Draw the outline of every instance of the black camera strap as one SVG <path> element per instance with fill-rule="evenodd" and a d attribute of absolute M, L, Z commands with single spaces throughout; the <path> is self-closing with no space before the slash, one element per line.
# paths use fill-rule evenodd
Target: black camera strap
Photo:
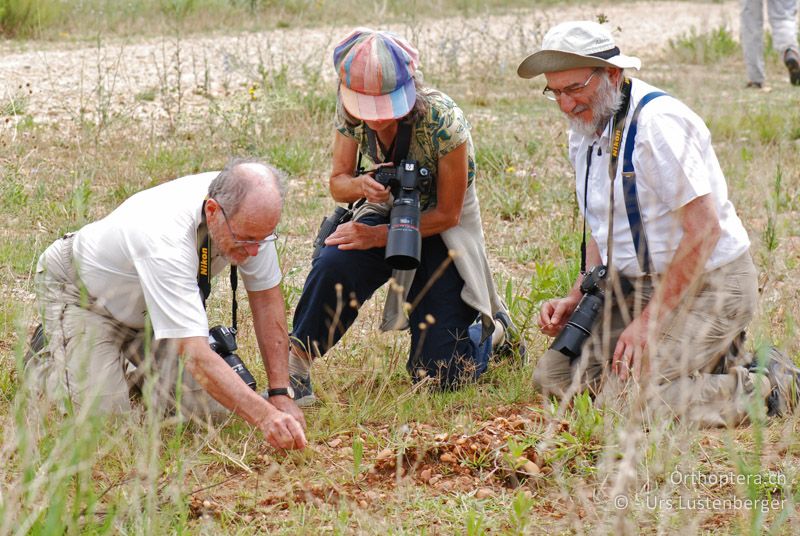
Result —
<path fill-rule="evenodd" d="M 210 253 L 210 235 L 208 230 L 205 212 L 205 205 L 207 200 L 204 200 L 201 210 L 201 222 L 197 229 L 198 259 L 199 259 L 197 279 L 198 285 L 201 292 L 201 297 L 204 309 L 206 307 L 206 301 L 211 292 L 210 273 L 210 266 L 211 262 Z M 236 297 L 236 292 L 238 285 L 238 273 L 235 265 L 231 264 L 230 269 L 230 282 L 232 290 L 232 304 L 231 308 L 232 320 L 231 326 L 235 333 L 237 326 L 237 321 L 238 303 Z"/>
<path fill-rule="evenodd" d="M 620 149 L 625 125 L 625 120 L 630 104 L 630 96 L 632 83 L 629 78 L 625 78 L 623 82 L 622 92 L 623 100 L 622 104 L 613 119 L 612 136 L 610 151 L 609 166 L 610 191 L 609 198 L 609 224 L 607 247 L 607 266 L 612 269 L 613 248 L 614 211 L 615 195 L 615 181 Z"/>
<path fill-rule="evenodd" d="M 609 166 L 609 177 L 611 181 L 610 194 L 609 234 L 607 266 L 611 267 L 613 223 L 614 180 L 618 163 L 619 151 L 626 117 L 630 102 L 631 80 L 625 77 L 622 89 L 623 102 L 614 117 L 612 129 L 613 134 Z M 587 148 L 586 159 L 586 168 L 584 180 L 584 197 L 583 232 L 581 246 L 581 257 L 580 270 L 582 274 L 586 274 L 586 216 L 588 208 L 588 182 L 595 143 L 593 143 Z"/>
<path fill-rule="evenodd" d="M 387 162 L 391 162 L 395 165 L 399 165 L 401 160 L 406 159 L 410 147 L 412 127 L 411 121 L 399 121 L 397 133 L 391 144 L 388 148 L 384 148 L 374 131 L 365 124 L 364 125 L 367 138 L 368 154 L 375 164 Z M 381 160 L 378 156 L 378 148 L 379 144 L 384 158 Z"/>
<path fill-rule="evenodd" d="M 399 122 L 398 126 L 398 130 L 389 148 L 384 149 L 375 132 L 365 124 L 363 125 L 367 138 L 367 153 L 374 164 L 387 162 L 391 162 L 395 165 L 399 165 L 400 161 L 406 159 L 410 147 L 412 128 L 412 121 L 404 120 Z M 354 172 L 356 176 L 362 175 L 365 171 L 361 164 L 363 152 L 359 148 L 357 164 Z M 359 207 L 365 203 L 367 199 L 363 198 L 354 203 L 350 203 L 347 207 L 351 210 Z M 382 150 L 383 159 L 379 159 L 377 150 L 379 143 Z"/>

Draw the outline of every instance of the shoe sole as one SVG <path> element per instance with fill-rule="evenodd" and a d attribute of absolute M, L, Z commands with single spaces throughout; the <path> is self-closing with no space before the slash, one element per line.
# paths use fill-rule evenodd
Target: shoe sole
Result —
<path fill-rule="evenodd" d="M 790 76 L 790 81 L 792 85 L 800 85 L 800 64 L 795 58 L 790 58 L 785 61 L 785 64 L 789 72 Z"/>
<path fill-rule="evenodd" d="M 295 402 L 298 407 L 311 407 L 319 403 L 319 400 L 313 393 L 296 399 L 295 398 Z"/>

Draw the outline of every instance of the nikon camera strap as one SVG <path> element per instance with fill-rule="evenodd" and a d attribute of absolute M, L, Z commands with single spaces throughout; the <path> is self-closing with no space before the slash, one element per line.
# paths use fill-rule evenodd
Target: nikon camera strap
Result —
<path fill-rule="evenodd" d="M 625 203 L 626 213 L 638 262 L 642 271 L 646 274 L 651 273 L 652 267 L 647 238 L 643 223 L 636 184 L 635 171 L 632 160 L 638 123 L 638 117 L 642 108 L 653 99 L 667 94 L 659 90 L 647 94 L 639 101 L 632 116 L 625 139 L 625 146 L 623 154 L 622 187 Z M 631 80 L 626 78 L 623 85 L 623 104 L 615 116 L 612 132 L 611 151 L 609 162 L 610 194 L 609 223 L 609 235 L 607 265 L 611 265 L 613 252 L 612 231 L 613 227 L 614 185 L 626 117 L 630 102 Z M 584 189 L 584 212 L 587 210 L 586 202 L 587 198 L 589 169 L 591 164 L 591 155 L 594 145 L 587 149 L 587 166 Z M 585 225 L 586 219 L 584 214 L 584 236 L 581 245 L 581 272 L 585 272 Z"/>
<path fill-rule="evenodd" d="M 610 193 L 609 226 L 609 237 L 607 261 L 607 265 L 611 267 L 612 247 L 611 238 L 613 233 L 614 182 L 618 161 L 619 151 L 626 117 L 630 103 L 630 95 L 632 83 L 630 79 L 625 78 L 622 89 L 623 102 L 613 119 L 611 151 L 609 163 Z M 586 214 L 588 210 L 588 184 L 593 152 L 595 148 L 595 142 L 587 148 L 586 163 L 586 168 L 584 180 L 584 205 L 583 234 L 580 248 L 581 258 L 580 270 L 581 274 L 586 274 Z"/>
<path fill-rule="evenodd" d="M 210 236 L 208 230 L 205 212 L 205 205 L 206 201 L 204 201 L 201 210 L 201 222 L 197 229 L 198 259 L 199 259 L 197 280 L 199 288 L 201 292 L 201 297 L 204 309 L 206 306 L 206 301 L 211 292 L 210 275 L 210 266 L 211 262 L 210 253 Z M 230 270 L 230 281 L 232 292 L 232 296 L 231 313 L 232 317 L 231 326 L 233 330 L 237 330 L 237 319 L 238 305 L 236 297 L 236 292 L 238 285 L 238 275 L 236 266 L 231 263 Z"/>

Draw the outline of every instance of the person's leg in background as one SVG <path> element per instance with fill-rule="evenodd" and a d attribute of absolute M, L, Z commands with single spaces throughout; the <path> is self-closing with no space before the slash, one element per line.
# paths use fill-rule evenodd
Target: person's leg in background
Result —
<path fill-rule="evenodd" d="M 371 297 L 373 293 L 391 277 L 391 269 L 384 260 L 385 248 L 374 248 L 367 250 L 342 250 L 334 246 L 326 246 L 312 262 L 312 268 L 307 278 L 293 317 L 289 361 L 290 378 L 297 405 L 311 405 L 315 402 L 310 380 L 311 360 L 324 354 L 336 344 L 357 318 L 360 306 Z M 387 224 L 387 218 L 379 215 L 368 215 L 358 221 L 368 225 Z"/>
<path fill-rule="evenodd" d="M 765 78 L 763 34 L 764 19 L 763 10 L 763 0 L 741 0 L 740 23 L 740 38 L 745 64 L 748 81 L 748 87 L 754 87 L 759 88 L 763 86 Z"/>
<path fill-rule="evenodd" d="M 427 377 L 432 378 L 440 389 L 454 389 L 466 382 L 474 380 L 487 370 L 492 341 L 491 337 L 481 340 L 480 324 L 475 324 L 478 312 L 460 299 L 464 283 L 449 255 L 441 236 L 437 235 L 423 239 L 421 259 L 408 298 L 412 308 L 409 318 L 411 345 L 407 368 L 414 382 Z"/>

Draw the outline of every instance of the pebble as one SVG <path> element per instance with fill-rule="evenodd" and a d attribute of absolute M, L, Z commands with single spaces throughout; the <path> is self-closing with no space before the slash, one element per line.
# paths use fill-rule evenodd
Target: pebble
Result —
<path fill-rule="evenodd" d="M 393 451 L 389 448 L 386 448 L 379 452 L 377 456 L 377 460 L 380 461 L 391 459 L 394 455 Z"/>
<path fill-rule="evenodd" d="M 445 453 L 440 456 L 440 461 L 444 463 L 454 463 L 456 462 L 456 458 L 450 453 Z"/>
<path fill-rule="evenodd" d="M 335 448 L 339 447 L 342 443 L 342 439 L 337 437 L 328 443 L 328 444 L 331 448 Z"/>
<path fill-rule="evenodd" d="M 522 471 L 531 476 L 540 474 L 541 471 L 538 465 L 531 461 L 527 461 L 522 467 Z"/>
<path fill-rule="evenodd" d="M 494 496 L 494 491 L 489 488 L 480 488 L 475 492 L 475 497 L 478 499 L 485 499 Z"/>

